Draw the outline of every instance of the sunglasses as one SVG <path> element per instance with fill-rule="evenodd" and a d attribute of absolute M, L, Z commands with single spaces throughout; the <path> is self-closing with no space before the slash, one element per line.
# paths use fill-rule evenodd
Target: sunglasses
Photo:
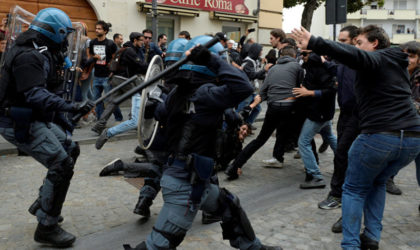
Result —
<path fill-rule="evenodd" d="M 144 39 L 152 39 L 152 37 L 144 36 Z"/>
<path fill-rule="evenodd" d="M 306 56 L 310 54 L 311 53 L 306 52 L 302 52 L 301 54 L 302 56 Z"/>

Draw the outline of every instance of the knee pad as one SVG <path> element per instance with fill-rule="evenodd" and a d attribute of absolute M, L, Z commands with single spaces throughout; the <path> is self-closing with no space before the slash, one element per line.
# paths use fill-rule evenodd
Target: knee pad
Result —
<path fill-rule="evenodd" d="M 71 157 L 73 161 L 73 165 L 75 165 L 79 155 L 80 155 L 80 147 L 78 143 L 79 142 L 72 142 L 71 146 L 69 148 L 68 152 L 67 152 L 70 157 Z"/>
<path fill-rule="evenodd" d="M 226 239 L 233 240 L 240 236 L 244 236 L 251 241 L 255 240 L 256 237 L 251 224 L 245 212 L 241 206 L 239 198 L 235 194 L 230 193 L 226 188 L 220 189 L 220 194 L 219 198 L 220 208 L 224 211 L 219 211 L 222 215 L 222 221 L 221 225 L 223 233 L 223 238 Z"/>
<path fill-rule="evenodd" d="M 170 233 L 163 231 L 160 230 L 153 227 L 153 230 L 159 233 L 160 234 L 169 241 L 169 249 L 167 250 L 175 250 L 178 245 L 180 245 L 184 238 L 186 234 L 186 232 Z"/>

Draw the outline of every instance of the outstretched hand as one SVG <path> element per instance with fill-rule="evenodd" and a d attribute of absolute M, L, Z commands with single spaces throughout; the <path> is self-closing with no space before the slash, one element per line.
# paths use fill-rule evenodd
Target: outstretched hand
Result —
<path fill-rule="evenodd" d="M 292 34 L 293 38 L 297 41 L 297 46 L 302 49 L 307 49 L 308 44 L 311 37 L 311 33 L 303 27 L 299 28 L 301 29 L 294 28 L 292 31 Z"/>

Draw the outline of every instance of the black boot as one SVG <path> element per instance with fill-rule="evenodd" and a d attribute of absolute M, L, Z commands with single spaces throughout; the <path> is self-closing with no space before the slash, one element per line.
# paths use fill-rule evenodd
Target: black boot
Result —
<path fill-rule="evenodd" d="M 45 244 L 50 244 L 54 246 L 61 247 L 69 247 L 73 244 L 76 239 L 76 237 L 62 229 L 59 225 L 47 226 L 43 226 L 42 224 L 38 224 L 37 228 L 34 235 L 34 240 L 37 242 Z"/>
<path fill-rule="evenodd" d="M 34 215 L 35 217 L 36 215 L 36 211 L 41 208 L 40 202 L 39 199 L 40 198 L 36 199 L 32 205 L 30 206 L 28 210 L 30 214 Z M 58 223 L 62 223 L 64 219 L 63 216 L 59 215 L 58 219 Z"/>
<path fill-rule="evenodd" d="M 137 203 L 133 212 L 133 213 L 141 215 L 145 217 L 150 217 L 150 207 L 153 203 L 153 201 L 151 198 L 147 197 L 140 197 L 138 202 Z"/>
<path fill-rule="evenodd" d="M 228 180 L 233 180 L 238 179 L 239 175 L 237 173 L 238 168 L 233 165 L 230 164 L 225 171 L 225 173 L 228 177 Z"/>
<path fill-rule="evenodd" d="M 337 222 L 334 223 L 332 227 L 332 232 L 337 233 L 342 233 L 342 217 L 340 217 Z"/>
<path fill-rule="evenodd" d="M 379 249 L 379 242 L 371 239 L 366 236 L 367 235 L 361 234 L 360 233 L 361 246 L 361 250 L 375 250 Z"/>
<path fill-rule="evenodd" d="M 222 221 L 222 217 L 220 216 L 214 215 L 203 211 L 202 216 L 202 224 L 210 224 L 215 222 Z"/>
<path fill-rule="evenodd" d="M 103 168 L 99 175 L 99 176 L 103 177 L 104 176 L 109 176 L 109 175 L 118 173 L 118 171 L 122 171 L 124 166 L 124 164 L 120 158 L 116 159 L 107 164 L 104 169 Z"/>
<path fill-rule="evenodd" d="M 132 248 L 129 244 L 125 244 L 123 245 L 124 249 L 125 250 L 147 250 L 147 247 L 145 242 L 143 241 L 134 248 Z"/>
<path fill-rule="evenodd" d="M 260 250 L 281 250 L 283 249 L 279 246 L 267 246 L 262 244 Z"/>

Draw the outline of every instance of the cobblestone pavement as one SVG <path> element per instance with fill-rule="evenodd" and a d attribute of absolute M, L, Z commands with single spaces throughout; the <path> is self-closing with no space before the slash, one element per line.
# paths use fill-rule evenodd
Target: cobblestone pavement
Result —
<path fill-rule="evenodd" d="M 257 236 L 266 244 L 279 244 L 285 249 L 340 249 L 341 234 L 331 234 L 330 227 L 340 216 L 340 210 L 322 210 L 317 208 L 317 203 L 326 197 L 330 188 L 314 190 L 299 190 L 298 185 L 305 178 L 301 161 L 293 159 L 293 153 L 286 154 L 285 167 L 281 169 L 263 168 L 260 163 L 262 159 L 270 158 L 274 140 L 273 136 L 269 141 L 243 168 L 244 174 L 236 181 L 226 182 L 224 174 L 220 174 L 221 185 L 238 194 L 250 218 Z M 122 249 L 122 243 L 136 244 L 143 240 L 150 231 L 163 202 L 160 194 L 152 207 L 152 218 L 148 221 L 141 220 L 138 215 L 131 213 L 138 196 L 138 190 L 125 181 L 123 177 L 99 177 L 98 174 L 105 164 L 117 157 L 127 159 L 134 156 L 133 150 L 136 144 L 136 139 L 106 143 L 102 151 L 97 151 L 93 145 L 83 145 L 81 155 L 76 165 L 76 169 L 63 211 L 64 220 L 63 227 L 79 237 L 72 249 Z M 26 211 L 36 197 L 38 189 L 45 174 L 45 169 L 30 157 L 0 156 L 0 249 L 48 249 L 33 241 L 33 233 L 37 223 L 35 218 Z M 387 201 L 383 223 L 383 233 L 380 245 L 381 249 L 420 249 L 420 215 L 418 209 L 420 198 L 419 188 L 416 184 L 414 163 L 399 172 L 395 180 L 404 192 L 402 196 L 387 195 Z M 192 229 L 178 249 L 230 249 L 227 241 L 222 241 L 221 228 L 217 223 L 210 225 L 201 225 L 199 213 Z M 328 181 L 332 173 L 332 152 L 329 148 L 324 154 L 320 154 L 321 169 Z M 320 145 L 319 137 L 316 144 Z M 257 123 L 259 129 L 262 123 Z"/>

